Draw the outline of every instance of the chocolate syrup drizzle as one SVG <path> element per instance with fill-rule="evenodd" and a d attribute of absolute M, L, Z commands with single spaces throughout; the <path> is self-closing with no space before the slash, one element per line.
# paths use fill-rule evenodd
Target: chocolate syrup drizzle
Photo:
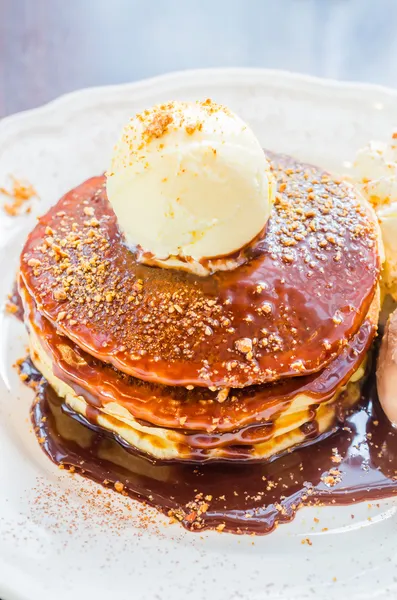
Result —
<path fill-rule="evenodd" d="M 198 531 L 214 528 L 235 533 L 267 534 L 280 523 L 291 521 L 300 507 L 313 505 L 344 505 L 362 501 L 372 501 L 397 495 L 397 433 L 385 418 L 377 399 L 374 369 L 363 387 L 361 404 L 346 419 L 335 433 L 322 441 L 310 446 L 298 449 L 270 463 L 245 465 L 216 464 L 199 466 L 178 463 L 168 464 L 156 464 L 121 446 L 111 434 L 103 432 L 69 409 L 27 359 L 21 368 L 29 380 L 38 382 L 37 399 L 32 408 L 32 419 L 35 431 L 44 451 L 55 464 L 72 467 L 86 477 L 103 484 L 117 487 L 133 498 L 144 502 L 173 517 L 189 530 Z"/>
<path fill-rule="evenodd" d="M 339 356 L 345 341 L 351 340 L 366 318 L 378 286 L 380 263 L 375 222 L 359 207 L 354 190 L 318 168 L 303 164 L 288 156 L 271 155 L 280 192 L 266 226 L 266 235 L 250 249 L 249 260 L 238 268 L 203 277 L 175 269 L 155 268 L 141 264 L 124 242 L 116 217 L 107 198 L 104 177 L 93 177 L 69 192 L 42 217 L 29 235 L 21 255 L 20 274 L 25 286 L 45 317 L 62 333 L 91 355 L 138 379 L 173 386 L 244 388 L 251 385 L 317 373 Z M 94 217 L 87 221 L 87 210 Z"/>

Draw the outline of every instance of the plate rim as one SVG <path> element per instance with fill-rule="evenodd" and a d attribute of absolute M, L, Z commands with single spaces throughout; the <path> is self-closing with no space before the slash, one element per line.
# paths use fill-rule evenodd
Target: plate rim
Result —
<path fill-rule="evenodd" d="M 327 78 L 286 70 L 263 68 L 233 67 L 211 68 L 177 70 L 147 78 L 116 84 L 108 84 L 96 86 L 88 86 L 62 94 L 51 100 L 36 107 L 20 111 L 4 117 L 0 121 L 0 137 L 4 136 L 9 128 L 32 119 L 65 107 L 86 99 L 93 100 L 97 97 L 106 95 L 113 95 L 120 92 L 147 93 L 154 89 L 158 91 L 165 91 L 177 85 L 201 85 L 217 83 L 238 85 L 247 84 L 275 84 L 286 87 L 298 87 L 312 92 L 317 90 L 328 91 L 343 95 L 349 93 L 358 95 L 376 93 L 397 101 L 397 88 L 376 84 L 358 81 L 344 81 L 331 78 Z"/>

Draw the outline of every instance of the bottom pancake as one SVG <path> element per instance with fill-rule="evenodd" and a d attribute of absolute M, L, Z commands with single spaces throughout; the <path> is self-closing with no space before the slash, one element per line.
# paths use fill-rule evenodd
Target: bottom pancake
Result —
<path fill-rule="evenodd" d="M 347 383 L 339 387 L 329 400 L 318 403 L 313 402 L 313 398 L 300 395 L 298 404 L 293 402 L 272 421 L 256 424 L 222 434 L 205 431 L 189 431 L 155 426 L 134 417 L 130 414 L 120 410 L 115 403 L 96 407 L 91 404 L 70 385 L 54 374 L 51 361 L 34 329 L 30 328 L 30 350 L 33 363 L 58 394 L 74 412 L 84 417 L 89 425 L 98 426 L 116 435 L 121 443 L 153 458 L 161 460 L 181 460 L 199 462 L 214 460 L 238 461 L 274 459 L 284 452 L 297 446 L 318 441 L 326 432 L 330 432 L 338 419 L 343 418 L 344 413 L 360 399 L 360 381 L 365 373 L 365 360 L 352 375 Z"/>
<path fill-rule="evenodd" d="M 249 428 L 243 428 L 246 439 L 245 443 L 241 443 L 242 432 L 238 431 L 222 434 L 222 446 L 210 447 L 217 444 L 219 437 L 203 432 L 193 433 L 143 424 L 131 416 L 128 420 L 123 417 L 118 418 L 108 413 L 102 408 L 95 408 L 79 395 L 67 384 L 54 375 L 42 353 L 36 351 L 37 346 L 31 337 L 31 357 L 34 364 L 57 393 L 75 413 L 84 417 L 88 425 L 99 427 L 116 435 L 121 443 L 132 448 L 138 452 L 159 460 L 182 460 L 196 462 L 206 462 L 210 460 L 229 460 L 238 461 L 274 459 L 293 447 L 315 442 L 323 438 L 326 432 L 331 432 L 332 428 L 348 409 L 360 400 L 360 380 L 366 371 L 362 365 L 346 386 L 339 390 L 330 401 L 319 404 L 313 404 L 294 414 L 283 414 L 271 423 L 263 425 L 261 435 L 256 428 L 250 440 Z"/>
<path fill-rule="evenodd" d="M 43 317 L 22 284 L 21 291 L 25 309 L 25 320 L 29 333 L 31 357 L 36 367 L 70 408 L 85 419 L 88 425 L 98 426 L 115 434 L 122 443 L 154 459 L 202 462 L 218 460 L 233 461 L 270 460 L 300 445 L 315 442 L 332 430 L 337 421 L 360 397 L 360 381 L 365 373 L 366 356 L 374 336 L 378 305 L 376 301 L 358 333 L 329 367 L 315 375 L 290 379 L 273 384 L 228 391 L 225 399 L 218 399 L 221 391 L 199 388 L 188 390 L 183 387 L 173 387 L 147 383 L 125 375 L 82 351 L 70 340 L 57 332 L 53 325 Z"/>

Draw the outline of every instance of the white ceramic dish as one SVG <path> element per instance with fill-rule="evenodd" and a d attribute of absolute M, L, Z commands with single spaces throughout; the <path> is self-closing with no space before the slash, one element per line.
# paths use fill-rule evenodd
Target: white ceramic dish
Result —
<path fill-rule="evenodd" d="M 3 313 L 0 325 L 0 593 L 1 600 L 79 600 L 92 595 L 98 600 L 110 598 L 124 599 L 171 600 L 215 598 L 219 600 L 306 599 L 388 599 L 397 596 L 397 501 L 387 501 L 371 507 L 365 504 L 342 508 L 303 509 L 293 523 L 281 526 L 275 533 L 261 538 L 241 537 L 217 533 L 191 534 L 176 526 L 163 525 L 165 518 L 152 514 L 151 523 L 142 528 L 141 512 L 135 504 L 111 492 L 97 496 L 97 486 L 79 477 L 64 476 L 43 454 L 31 430 L 28 413 L 33 394 L 20 383 L 12 364 L 23 355 L 26 338 L 22 324 Z M 64 97 L 44 107 L 5 119 L 0 125 L 0 186 L 9 173 L 28 179 L 37 189 L 42 200 L 35 202 L 32 215 L 15 219 L 0 216 L 0 295 L 3 299 L 11 288 L 22 243 L 35 218 L 69 188 L 106 167 L 111 149 L 121 125 L 131 113 L 161 100 L 211 97 L 228 105 L 250 123 L 265 147 L 291 154 L 340 171 L 353 156 L 357 148 L 370 139 L 385 136 L 397 122 L 397 91 L 372 86 L 343 84 L 279 72 L 258 70 L 209 70 L 178 73 L 130 85 L 84 90 Z M 106 497 L 111 498 L 111 509 L 105 507 Z M 309 536 L 312 546 L 300 542 Z"/>

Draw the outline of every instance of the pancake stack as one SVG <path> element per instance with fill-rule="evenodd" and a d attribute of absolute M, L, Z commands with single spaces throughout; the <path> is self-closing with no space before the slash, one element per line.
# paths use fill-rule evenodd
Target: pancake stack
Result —
<path fill-rule="evenodd" d="M 116 436 L 121 444 L 152 459 L 202 462 L 214 460 L 237 461 L 270 460 L 293 448 L 315 442 L 331 432 L 360 397 L 360 383 L 365 373 L 368 352 L 376 332 L 379 312 L 380 241 L 375 215 L 354 188 L 319 169 L 285 156 L 268 154 L 279 187 L 272 213 L 263 233 L 243 250 L 244 262 L 236 268 L 202 277 L 181 270 L 153 267 L 141 264 L 125 243 L 106 195 L 105 177 L 94 177 L 68 193 L 40 220 L 26 242 L 21 257 L 19 284 L 28 328 L 32 361 L 67 405 L 68 411 L 90 427 L 100 428 Z"/>

